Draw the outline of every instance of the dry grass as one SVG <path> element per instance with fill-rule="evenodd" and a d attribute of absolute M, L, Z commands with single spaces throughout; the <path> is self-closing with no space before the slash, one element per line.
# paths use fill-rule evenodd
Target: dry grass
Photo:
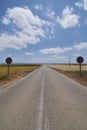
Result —
<path fill-rule="evenodd" d="M 9 67 L 10 75 L 17 73 L 21 73 L 34 70 L 35 69 L 39 66 L 37 65 L 13 65 Z M 8 67 L 3 65 L 4 66 L 0 66 L 0 76 L 4 75 L 8 75 L 7 74 Z"/>
<path fill-rule="evenodd" d="M 9 76 L 9 80 L 7 76 L 7 71 L 8 69 L 6 65 L 0 65 L 0 84 L 1 88 L 3 85 L 8 83 L 14 80 L 19 78 L 20 77 L 24 76 L 34 70 L 38 68 L 39 67 L 41 66 L 39 65 L 11 65 L 9 69 L 9 74 L 10 72 Z"/>
<path fill-rule="evenodd" d="M 55 69 L 58 69 L 66 71 L 79 71 L 79 65 L 78 64 L 72 65 L 68 66 L 70 65 L 64 64 L 60 64 L 56 65 L 49 65 L 49 67 L 51 67 Z M 82 65 L 82 70 L 85 71 L 87 70 L 87 65 L 82 64 L 84 65 Z"/>
<path fill-rule="evenodd" d="M 22 73 L 31 71 L 37 68 L 39 66 L 31 66 L 33 65 L 29 66 L 25 66 L 19 65 L 21 66 L 17 65 L 19 66 L 10 66 L 9 70 L 10 74 L 11 75 L 19 73 L 21 74 Z M 7 75 L 7 66 L 0 66 L 0 76 Z"/>

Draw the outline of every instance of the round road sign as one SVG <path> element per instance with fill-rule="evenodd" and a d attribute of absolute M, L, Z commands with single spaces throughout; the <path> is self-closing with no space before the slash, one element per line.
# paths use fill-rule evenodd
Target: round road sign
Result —
<path fill-rule="evenodd" d="M 78 57 L 77 58 L 77 62 L 81 64 L 82 62 L 83 64 L 84 58 L 80 56 Z"/>
<path fill-rule="evenodd" d="M 8 65 L 12 63 L 12 58 L 8 57 L 6 58 L 6 62 Z"/>

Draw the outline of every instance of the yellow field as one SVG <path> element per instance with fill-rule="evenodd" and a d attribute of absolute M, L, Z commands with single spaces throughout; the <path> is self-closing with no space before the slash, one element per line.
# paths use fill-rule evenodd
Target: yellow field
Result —
<path fill-rule="evenodd" d="M 70 65 L 70 66 L 66 64 L 65 65 L 63 64 L 58 64 L 56 65 L 49 65 L 49 67 L 51 67 L 55 69 L 65 70 L 64 71 L 66 70 L 67 71 L 79 71 L 79 65 L 78 64 L 74 65 Z M 82 65 L 82 70 L 85 71 L 87 70 L 87 65 Z"/>
<path fill-rule="evenodd" d="M 40 66 L 36 65 L 32 66 L 34 65 L 25 66 L 24 64 L 24 66 L 22 65 L 18 66 L 20 65 L 16 66 L 10 66 L 9 70 L 10 74 L 10 75 L 17 74 L 22 74 L 22 73 L 31 71 L 37 68 L 38 67 Z M 8 70 L 7 66 L 0 66 L 0 76 L 7 75 L 7 70 Z"/>

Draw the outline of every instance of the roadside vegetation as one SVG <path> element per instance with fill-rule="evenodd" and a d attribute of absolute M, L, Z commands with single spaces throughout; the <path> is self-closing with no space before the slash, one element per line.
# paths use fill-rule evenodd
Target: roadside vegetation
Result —
<path fill-rule="evenodd" d="M 70 78 L 71 78 L 76 81 L 82 84 L 83 85 L 87 86 L 87 64 L 82 64 L 82 68 L 81 75 L 80 77 L 80 73 L 79 69 L 80 71 L 80 66 L 77 64 L 70 64 L 72 65 L 66 64 L 52 64 L 54 65 L 49 65 L 49 68 L 50 66 L 53 70 L 54 69 L 59 72 L 69 77 Z"/>
<path fill-rule="evenodd" d="M 9 79 L 8 76 L 8 69 L 7 65 L 3 64 L 4 65 L 0 65 L 0 86 L 2 86 L 2 85 L 12 81 L 18 78 L 26 75 L 36 69 L 40 67 L 42 65 L 38 64 L 29 64 L 31 65 L 25 64 L 16 64 L 10 65 L 9 70 Z"/>

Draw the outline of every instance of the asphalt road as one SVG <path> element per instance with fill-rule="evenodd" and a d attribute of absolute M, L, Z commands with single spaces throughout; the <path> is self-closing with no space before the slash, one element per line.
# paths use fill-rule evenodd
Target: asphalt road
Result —
<path fill-rule="evenodd" d="M 79 84 L 57 72 L 45 66 L 42 67 L 34 71 L 30 74 L 23 78 L 17 81 L 13 84 L 4 89 L 0 90 L 0 130 L 87 130 L 87 89 L 86 87 Z"/>

